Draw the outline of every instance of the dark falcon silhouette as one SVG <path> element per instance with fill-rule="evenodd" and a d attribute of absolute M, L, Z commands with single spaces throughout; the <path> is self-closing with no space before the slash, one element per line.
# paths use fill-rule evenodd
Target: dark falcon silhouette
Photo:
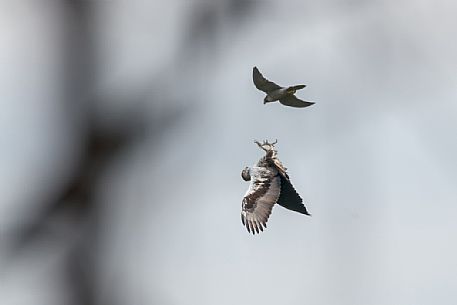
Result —
<path fill-rule="evenodd" d="M 264 100 L 264 104 L 277 101 L 286 106 L 301 108 L 310 106 L 314 104 L 314 102 L 303 101 L 299 99 L 294 95 L 296 91 L 302 89 L 306 87 L 306 85 L 298 85 L 287 87 L 283 87 L 276 84 L 266 79 L 255 66 L 253 69 L 253 81 L 257 89 L 261 90 L 267 94 Z"/>
<path fill-rule="evenodd" d="M 266 152 L 265 156 L 260 159 L 252 168 L 246 167 L 241 174 L 242 178 L 246 181 L 250 181 L 250 186 L 242 201 L 241 220 L 249 232 L 258 233 L 265 228 L 273 207 L 276 203 L 286 208 L 306 215 L 310 215 L 303 203 L 301 198 L 292 185 L 285 168 L 277 157 L 277 152 L 274 146 L 277 142 L 271 143 L 265 140 L 262 144 L 256 141 L 255 142 L 258 146 Z"/>

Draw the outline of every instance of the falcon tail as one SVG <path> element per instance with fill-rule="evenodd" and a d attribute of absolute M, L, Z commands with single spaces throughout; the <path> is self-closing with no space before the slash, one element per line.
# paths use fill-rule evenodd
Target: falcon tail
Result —
<path fill-rule="evenodd" d="M 287 89 L 290 90 L 294 91 L 302 89 L 306 87 L 306 85 L 294 85 L 296 86 L 292 86 Z"/>

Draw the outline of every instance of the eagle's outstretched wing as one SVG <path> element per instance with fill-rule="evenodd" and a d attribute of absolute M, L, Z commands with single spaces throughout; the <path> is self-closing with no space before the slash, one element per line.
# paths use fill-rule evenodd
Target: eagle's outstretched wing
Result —
<path fill-rule="evenodd" d="M 286 208 L 306 215 L 310 215 L 307 210 L 303 203 L 302 199 L 293 186 L 287 173 L 287 168 L 283 165 L 279 159 L 275 157 L 272 160 L 272 165 L 277 169 L 280 176 L 281 184 L 281 189 L 280 196 L 278 199 L 277 203 L 282 206 Z"/>
<path fill-rule="evenodd" d="M 250 169 L 251 182 L 249 188 L 243 199 L 241 217 L 242 222 L 247 228 L 248 232 L 257 233 L 265 228 L 270 214 L 274 205 L 280 196 L 281 188 L 281 177 L 275 168 L 259 167 L 254 167 Z"/>
<path fill-rule="evenodd" d="M 281 190 L 279 199 L 277 201 L 278 204 L 286 208 L 306 215 L 310 215 L 305 206 L 301 197 L 296 191 L 288 178 L 281 176 Z"/>
<path fill-rule="evenodd" d="M 297 96 L 291 95 L 286 95 L 286 96 L 282 98 L 279 100 L 281 104 L 288 106 L 299 108 L 302 108 L 310 106 L 314 104 L 314 102 L 310 102 L 301 100 L 296 97 Z"/>
<path fill-rule="evenodd" d="M 275 90 L 282 88 L 282 87 L 268 80 L 264 77 L 263 76 L 257 68 L 258 67 L 254 67 L 253 70 L 253 81 L 257 89 L 258 89 L 268 94 L 269 93 Z"/>

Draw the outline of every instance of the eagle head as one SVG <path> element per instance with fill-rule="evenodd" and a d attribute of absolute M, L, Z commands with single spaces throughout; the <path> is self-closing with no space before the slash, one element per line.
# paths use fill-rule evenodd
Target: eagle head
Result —
<path fill-rule="evenodd" d="M 251 180 L 250 171 L 249 167 L 245 167 L 241 173 L 241 175 L 242 179 L 246 181 L 250 181 Z"/>

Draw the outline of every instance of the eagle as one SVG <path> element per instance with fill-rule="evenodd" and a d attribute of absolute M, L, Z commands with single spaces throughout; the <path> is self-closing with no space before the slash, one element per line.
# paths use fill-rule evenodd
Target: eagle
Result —
<path fill-rule="evenodd" d="M 257 67 L 253 67 L 253 81 L 257 89 L 266 93 L 267 94 L 264 100 L 264 104 L 277 101 L 286 106 L 294 107 L 298 108 L 302 108 L 310 106 L 314 104 L 314 102 L 303 101 L 299 99 L 294 95 L 296 91 L 302 89 L 306 87 L 306 85 L 296 85 L 288 87 L 284 87 L 280 86 L 275 83 L 268 80 L 261 74 Z"/>
<path fill-rule="evenodd" d="M 288 209 L 310 216 L 304 204 L 302 199 L 296 191 L 291 183 L 285 167 L 277 157 L 277 151 L 275 148 L 276 141 L 272 143 L 265 141 L 262 143 L 254 141 L 261 149 L 265 151 L 265 155 L 251 168 L 247 167 L 242 171 L 241 176 L 243 180 L 250 181 L 249 188 L 242 200 L 241 220 L 243 225 L 247 228 L 247 231 L 254 234 L 264 230 L 274 205 L 278 204 Z"/>

